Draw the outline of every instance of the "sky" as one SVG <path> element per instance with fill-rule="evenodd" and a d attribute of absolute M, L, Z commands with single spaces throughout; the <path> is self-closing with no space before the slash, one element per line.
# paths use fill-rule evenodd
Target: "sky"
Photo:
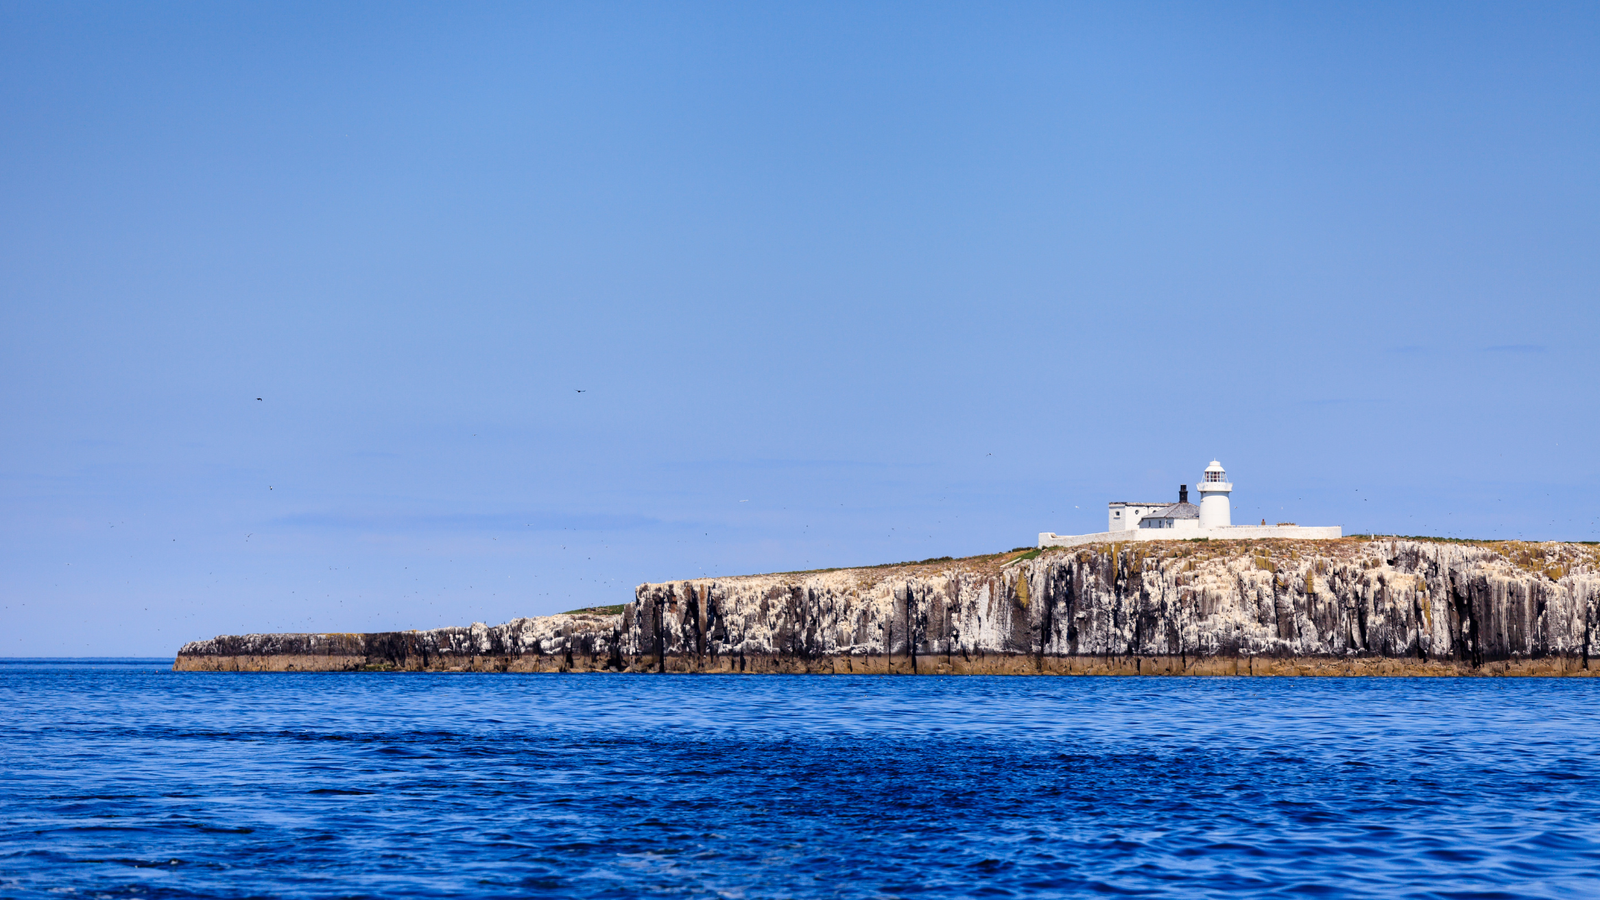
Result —
<path fill-rule="evenodd" d="M 1171 501 L 1216 458 L 1234 481 L 1234 521 L 1338 525 L 1350 532 L 1539 540 L 1600 540 L 1600 6 L 1590 3 L 568 3 L 0 3 L 0 656 L 172 655 L 183 642 L 225 633 L 423 629 L 629 602 L 638 583 L 972 555 L 1105 528 L 1107 501 Z"/>

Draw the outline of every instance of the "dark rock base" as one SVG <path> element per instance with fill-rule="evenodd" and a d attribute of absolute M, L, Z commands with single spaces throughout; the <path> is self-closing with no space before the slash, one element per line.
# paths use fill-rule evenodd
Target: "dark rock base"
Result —
<path fill-rule="evenodd" d="M 1580 658 L 1513 659 L 1474 665 L 1465 662 L 1365 657 L 1338 659 L 1323 657 L 1173 657 L 1169 656 L 1097 657 L 1047 657 L 995 654 L 963 656 L 844 656 L 810 659 L 770 655 L 700 657 L 628 658 L 618 668 L 615 658 L 483 655 L 456 659 L 434 657 L 387 660 L 353 656 L 269 655 L 257 656 L 178 656 L 175 671 L 209 672 L 453 672 L 520 673 L 603 672 L 710 674 L 926 675 L 1230 676 L 1547 677 L 1588 677 L 1600 675 L 1600 660 L 1593 668 Z"/>

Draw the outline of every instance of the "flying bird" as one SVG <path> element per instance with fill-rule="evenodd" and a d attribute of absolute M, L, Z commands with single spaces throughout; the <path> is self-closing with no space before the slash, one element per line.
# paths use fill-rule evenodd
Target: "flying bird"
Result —
<path fill-rule="evenodd" d="M 260 397 L 255 398 L 259 401 L 260 401 L 263 399 Z"/>
<path fill-rule="evenodd" d="M 586 389 L 575 389 L 576 392 L 581 393 L 586 392 Z"/>

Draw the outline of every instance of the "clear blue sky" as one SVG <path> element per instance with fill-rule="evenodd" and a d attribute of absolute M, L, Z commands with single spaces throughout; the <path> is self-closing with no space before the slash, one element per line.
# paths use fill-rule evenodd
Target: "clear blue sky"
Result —
<path fill-rule="evenodd" d="M 1593 3 L 1283 4 L 96 4 L 0 3 L 0 655 L 171 654 L 184 640 L 240 631 L 422 629 L 628 601 L 637 582 L 992 552 L 1104 526 L 1106 501 L 1165 499 L 1218 457 L 1235 481 L 1235 519 L 1344 525 L 1345 531 L 1566 540 L 1599 539 L 1600 7 Z"/>

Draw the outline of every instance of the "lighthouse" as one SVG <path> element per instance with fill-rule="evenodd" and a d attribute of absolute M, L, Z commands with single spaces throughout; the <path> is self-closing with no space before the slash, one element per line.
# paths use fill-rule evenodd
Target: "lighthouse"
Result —
<path fill-rule="evenodd" d="M 1201 495 L 1199 518 L 1199 524 L 1202 529 L 1231 526 L 1231 516 L 1230 495 L 1232 487 L 1220 462 L 1213 460 L 1205 470 L 1202 481 L 1197 487 Z"/>
<path fill-rule="evenodd" d="M 1231 521 L 1231 484 L 1220 462 L 1213 460 L 1206 468 L 1197 487 L 1200 495 L 1199 506 L 1189 503 L 1186 486 L 1180 486 L 1177 504 L 1114 502 L 1109 505 L 1109 529 L 1105 532 L 1083 535 L 1060 535 L 1053 532 L 1039 532 L 1039 548 L 1067 547 L 1098 543 L 1113 543 L 1129 541 L 1174 541 L 1199 539 L 1242 540 L 1274 539 L 1317 540 L 1339 539 L 1342 534 L 1341 526 L 1301 526 L 1290 523 L 1232 526 Z"/>

